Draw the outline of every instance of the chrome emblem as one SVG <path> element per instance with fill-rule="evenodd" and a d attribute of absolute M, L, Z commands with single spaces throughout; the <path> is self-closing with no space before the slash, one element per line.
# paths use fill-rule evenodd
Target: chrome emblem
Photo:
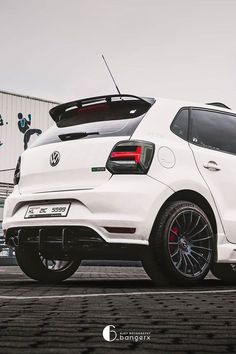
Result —
<path fill-rule="evenodd" d="M 50 156 L 50 165 L 53 167 L 57 165 L 59 163 L 60 159 L 60 153 L 58 151 L 54 151 Z"/>

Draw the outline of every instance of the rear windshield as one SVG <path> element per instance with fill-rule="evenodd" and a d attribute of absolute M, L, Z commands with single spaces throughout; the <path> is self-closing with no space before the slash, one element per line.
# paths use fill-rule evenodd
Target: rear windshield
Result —
<path fill-rule="evenodd" d="M 151 106 L 150 103 L 140 99 L 134 99 L 124 100 L 120 99 L 120 101 L 91 104 L 80 108 L 78 107 L 72 107 L 61 114 L 56 124 L 40 136 L 31 146 L 32 147 L 70 140 L 117 136 L 128 136 L 132 135 L 142 119 Z"/>

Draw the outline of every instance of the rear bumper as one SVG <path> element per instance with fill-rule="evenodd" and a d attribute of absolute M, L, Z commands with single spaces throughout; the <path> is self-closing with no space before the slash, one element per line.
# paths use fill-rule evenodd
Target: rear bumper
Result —
<path fill-rule="evenodd" d="M 96 188 L 88 190 L 82 190 L 64 191 L 49 193 L 26 194 L 21 195 L 16 187 L 13 193 L 5 202 L 4 212 L 3 228 L 7 234 L 8 229 L 32 228 L 46 228 L 50 226 L 69 227 L 74 227 L 81 226 L 89 228 L 95 232 L 107 243 L 112 243 L 148 245 L 149 236 L 158 211 L 163 204 L 173 192 L 168 186 L 148 176 L 140 175 L 133 176 L 129 175 L 117 175 L 112 177 L 109 181 Z M 35 219 L 25 219 L 26 212 L 29 205 L 41 204 L 45 204 L 53 202 L 66 202 L 70 202 L 71 206 L 67 217 L 55 217 Z M 119 228 L 123 228 L 122 232 L 118 232 Z M 132 229 L 132 233 L 124 231 Z"/>
<path fill-rule="evenodd" d="M 73 226 L 65 227 L 61 226 L 53 227 L 49 226 L 43 228 L 37 227 L 9 228 L 6 233 L 6 243 L 10 246 L 15 248 L 22 247 L 36 250 L 42 254 L 45 258 L 50 259 L 64 260 L 69 259 L 79 259 L 84 260 L 88 259 L 135 260 L 141 260 L 148 256 L 149 252 L 149 247 L 142 245 L 138 245 L 118 243 L 108 243 L 104 241 L 102 237 L 93 230 L 87 227 L 81 226 Z"/>

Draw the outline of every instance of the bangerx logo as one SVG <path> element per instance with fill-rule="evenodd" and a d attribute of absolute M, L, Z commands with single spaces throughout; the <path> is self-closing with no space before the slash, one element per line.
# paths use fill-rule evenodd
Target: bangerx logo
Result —
<path fill-rule="evenodd" d="M 130 331 L 117 331 L 115 326 L 113 325 L 108 325 L 104 327 L 102 334 L 104 339 L 109 342 L 118 341 L 124 341 L 139 342 L 150 341 L 151 339 L 151 332 L 139 331 L 134 330 Z"/>

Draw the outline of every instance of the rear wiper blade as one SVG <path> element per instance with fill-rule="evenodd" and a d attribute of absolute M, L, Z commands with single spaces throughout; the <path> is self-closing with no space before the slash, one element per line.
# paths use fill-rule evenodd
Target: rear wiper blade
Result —
<path fill-rule="evenodd" d="M 63 141 L 70 140 L 74 140 L 86 137 L 89 135 L 99 135 L 99 132 L 79 132 L 77 133 L 71 133 L 59 135 L 59 138 Z"/>

